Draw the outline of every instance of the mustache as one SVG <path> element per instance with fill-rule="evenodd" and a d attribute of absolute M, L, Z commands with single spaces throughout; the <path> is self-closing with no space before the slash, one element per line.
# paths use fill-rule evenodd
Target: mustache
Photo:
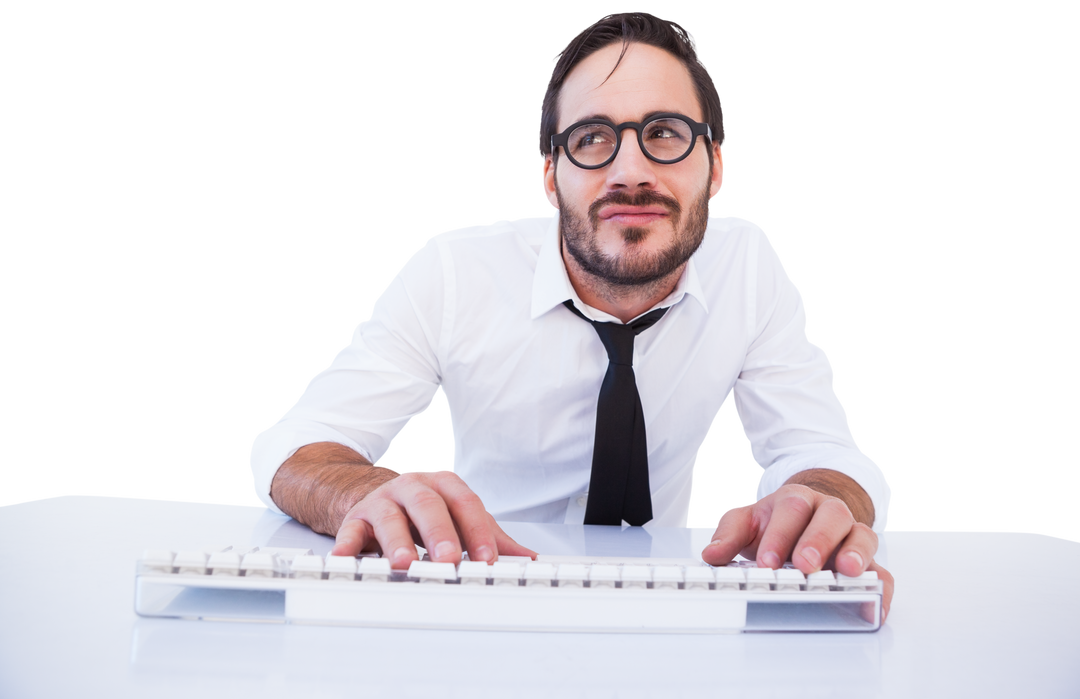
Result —
<path fill-rule="evenodd" d="M 605 206 L 612 205 L 635 206 L 648 206 L 657 205 L 662 206 L 670 211 L 673 219 L 678 222 L 682 209 L 678 201 L 673 198 L 652 190 L 643 189 L 632 195 L 622 190 L 615 190 L 595 201 L 589 208 L 588 213 L 590 221 L 594 229 L 600 225 L 599 212 Z"/>

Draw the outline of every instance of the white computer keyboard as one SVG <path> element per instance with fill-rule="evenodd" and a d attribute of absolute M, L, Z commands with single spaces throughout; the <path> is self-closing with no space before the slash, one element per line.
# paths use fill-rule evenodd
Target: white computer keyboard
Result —
<path fill-rule="evenodd" d="M 146 551 L 137 565 L 135 611 L 142 616 L 231 621 L 248 621 L 408 628 L 578 632 L 719 633 L 754 631 L 876 631 L 880 626 L 882 583 L 872 571 L 853 578 L 827 571 L 805 575 L 789 566 L 773 571 L 744 561 L 714 568 L 694 559 L 612 558 L 539 555 L 537 560 L 504 556 L 493 564 L 464 560 L 458 564 L 415 561 L 408 570 L 392 570 L 388 559 L 366 555 L 359 558 L 315 555 L 305 549 L 227 547 L 216 551 Z"/>

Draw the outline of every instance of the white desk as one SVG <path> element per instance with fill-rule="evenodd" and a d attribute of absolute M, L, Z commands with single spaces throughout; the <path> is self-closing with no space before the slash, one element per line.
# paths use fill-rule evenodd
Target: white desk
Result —
<path fill-rule="evenodd" d="M 310 547 L 325 554 L 332 541 L 263 509 L 74 496 L 0 508 L 0 697 L 302 697 L 540 697 L 817 696 L 842 697 L 1080 697 L 1080 544 L 1036 535 L 888 533 L 884 538 L 886 563 L 897 579 L 897 592 L 887 626 L 873 634 L 748 634 L 724 636 L 550 634 L 423 631 L 202 622 L 139 618 L 132 612 L 134 564 L 143 548 L 203 548 L 227 543 Z M 697 556 L 711 530 L 642 530 L 507 523 L 504 528 L 522 543 L 544 553 L 614 555 Z M 947 562 L 957 553 L 964 557 L 963 565 Z"/>

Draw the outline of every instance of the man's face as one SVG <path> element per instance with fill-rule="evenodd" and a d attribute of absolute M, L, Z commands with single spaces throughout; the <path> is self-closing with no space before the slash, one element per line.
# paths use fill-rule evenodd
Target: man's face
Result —
<path fill-rule="evenodd" d="M 699 138 L 689 157 L 677 163 L 665 165 L 649 160 L 641 151 L 635 132 L 626 130 L 615 161 L 595 171 L 578 168 L 559 152 L 557 168 L 550 156 L 545 163 L 545 187 L 550 201 L 560 210 L 560 226 L 565 250 L 584 271 L 611 285 L 626 287 L 648 284 L 678 269 L 700 244 L 708 217 L 708 199 L 720 189 L 722 172 L 719 148 Z M 701 122 L 702 114 L 691 77 L 680 61 L 666 51 L 644 44 L 631 44 L 615 73 L 608 77 L 623 47 L 615 43 L 590 55 L 570 72 L 560 93 L 559 132 L 576 122 L 591 118 L 605 118 L 617 124 L 629 121 L 642 122 L 649 113 L 676 112 Z M 707 147 L 714 147 L 714 165 L 710 171 Z"/>

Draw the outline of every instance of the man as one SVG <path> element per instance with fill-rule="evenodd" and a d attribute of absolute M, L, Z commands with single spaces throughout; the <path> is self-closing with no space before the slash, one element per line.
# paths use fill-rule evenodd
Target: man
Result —
<path fill-rule="evenodd" d="M 681 27 L 643 13 L 608 16 L 575 38 L 560 57 L 544 100 L 541 134 L 545 191 L 559 213 L 555 220 L 508 223 L 438 236 L 407 265 L 331 368 L 315 379 L 296 407 L 256 441 L 252 462 L 262 499 L 318 531 L 336 535 L 336 555 L 378 549 L 399 569 L 415 560 L 417 539 L 436 561 L 496 559 L 498 555 L 534 555 L 502 532 L 493 518 L 607 524 L 684 524 L 695 455 L 722 401 L 732 389 L 756 458 L 765 468 L 759 502 L 725 514 L 702 558 L 721 565 L 740 553 L 774 569 L 789 559 L 806 574 L 828 565 L 851 576 L 873 568 L 886 580 L 886 614 L 893 581 L 873 560 L 889 491 L 878 469 L 852 444 L 824 356 L 804 339 L 802 304 L 760 231 L 741 220 L 708 221 L 708 201 L 721 188 L 723 127 L 717 91 Z M 398 474 L 373 465 L 409 417 L 426 407 L 441 384 L 453 413 L 456 445 L 455 473 Z"/>

